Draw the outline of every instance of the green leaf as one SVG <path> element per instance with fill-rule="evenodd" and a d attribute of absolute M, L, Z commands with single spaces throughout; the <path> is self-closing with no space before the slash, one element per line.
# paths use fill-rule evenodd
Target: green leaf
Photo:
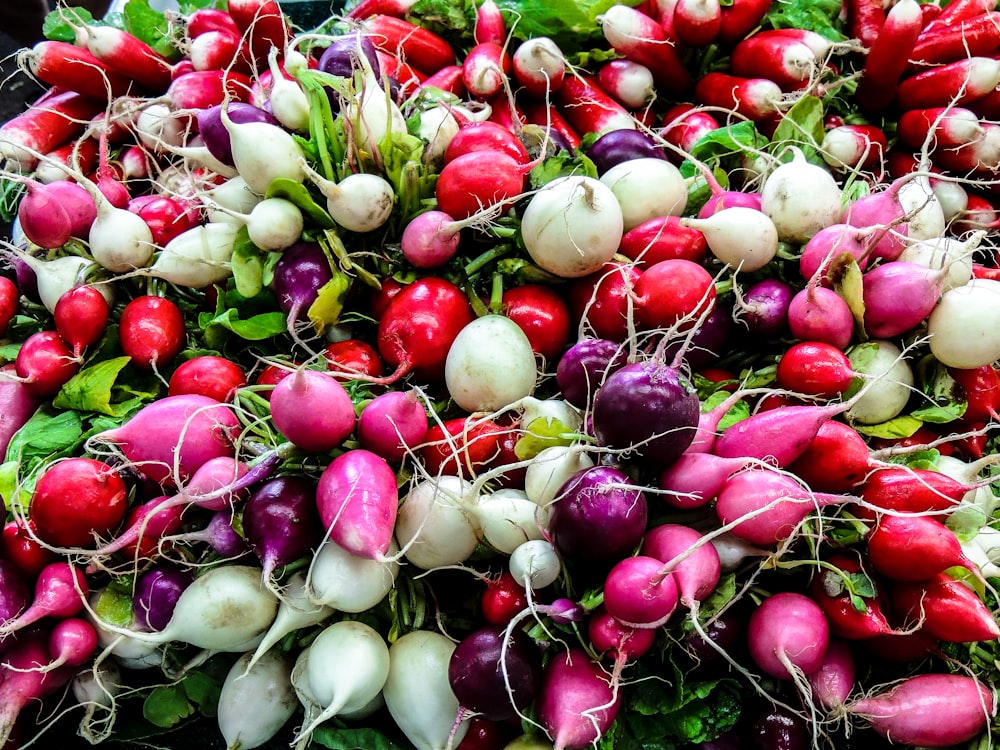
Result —
<path fill-rule="evenodd" d="M 229 331 L 244 339 L 252 341 L 259 341 L 274 337 L 286 332 L 287 328 L 287 318 L 283 312 L 272 312 L 255 315 L 247 319 L 242 319 L 238 311 L 231 308 L 215 316 L 206 313 L 199 317 L 199 324 L 206 332 L 206 336 L 211 336 L 214 328 Z M 213 333 L 218 334 L 217 330 Z"/>
<path fill-rule="evenodd" d="M 18 459 L 24 464 L 30 463 L 32 459 L 44 458 L 75 448 L 83 438 L 84 430 L 82 417 L 75 411 L 63 411 L 55 412 L 51 408 L 42 406 L 13 437 L 8 447 L 7 456 L 9 460 Z"/>
<path fill-rule="evenodd" d="M 164 728 L 169 728 L 178 725 L 181 721 L 194 715 L 196 709 L 189 700 L 183 687 L 179 682 L 171 685 L 162 685 L 153 689 L 144 702 L 143 707 L 143 717 L 156 726 Z"/>
<path fill-rule="evenodd" d="M 767 145 L 767 140 L 757 130 L 752 122 L 745 121 L 726 126 L 710 132 L 701 138 L 691 149 L 691 155 L 695 160 L 708 164 L 714 168 L 719 160 L 734 156 L 739 156 L 762 149 Z M 680 168 L 682 174 L 686 179 L 697 175 L 699 171 L 691 160 L 685 160 Z"/>
<path fill-rule="evenodd" d="M 514 448 L 516 457 L 521 460 L 528 460 L 535 457 L 543 450 L 548 447 L 571 445 L 578 436 L 567 426 L 558 420 L 544 417 L 538 417 L 528 424 L 524 433 L 517 441 Z"/>
<path fill-rule="evenodd" d="M 43 22 L 42 32 L 46 39 L 71 43 L 75 43 L 77 27 L 94 24 L 95 20 L 92 14 L 84 8 L 76 7 L 62 6 L 47 14 Z"/>
<path fill-rule="evenodd" d="M 863 330 L 863 323 L 865 311 L 865 306 L 863 298 L 863 276 L 856 260 L 848 253 L 844 253 L 831 261 L 829 274 L 834 279 L 833 288 L 847 303 L 859 330 Z"/>
<path fill-rule="evenodd" d="M 130 356 L 122 356 L 95 364 L 80 371 L 67 382 L 53 400 L 53 406 L 60 409 L 68 409 L 87 412 L 99 412 L 113 417 L 124 416 L 135 404 L 127 402 L 123 405 L 116 405 L 112 403 L 113 388 L 120 373 L 131 361 Z"/>
<path fill-rule="evenodd" d="M 317 728 L 312 735 L 312 743 L 333 750 L 406 750 L 406 746 L 398 743 L 382 732 L 376 729 L 364 728 L 334 727 L 327 724 Z"/>
<path fill-rule="evenodd" d="M 335 268 L 333 277 L 320 288 L 316 298 L 308 310 L 308 317 L 318 334 L 322 334 L 328 328 L 337 324 L 352 285 L 352 280 L 347 274 Z"/>
<path fill-rule="evenodd" d="M 148 0 L 128 0 L 124 8 L 123 17 L 125 30 L 148 45 L 154 50 L 169 60 L 175 61 L 181 58 L 182 54 L 177 44 L 177 25 L 170 22 L 164 14 L 150 6 Z"/>
<path fill-rule="evenodd" d="M 825 166 L 825 163 L 819 155 L 817 147 L 823 140 L 825 132 L 824 124 L 825 110 L 822 100 L 813 96 L 804 96 L 783 116 L 772 138 L 772 151 L 780 155 L 782 150 L 789 145 L 798 145 L 806 159 L 812 163 Z"/>
<path fill-rule="evenodd" d="M 604 41 L 598 17 L 616 4 L 618 0 L 544 0 L 537 2 L 526 3 L 522 0 L 497 0 L 497 5 L 516 19 L 516 25 L 512 22 L 508 24 L 512 29 L 512 34 L 519 39 L 538 36 L 547 36 L 554 39 L 566 55 L 576 51 L 596 40 Z M 640 0 L 625 0 L 625 4 L 632 6 L 638 5 Z"/>
<path fill-rule="evenodd" d="M 968 542 L 975 538 L 990 519 L 982 508 L 976 504 L 964 503 L 948 514 L 945 524 L 963 543 Z"/>
<path fill-rule="evenodd" d="M 276 178 L 269 184 L 265 198 L 275 197 L 287 200 L 300 209 L 305 216 L 318 226 L 325 229 L 333 228 L 335 224 L 327 211 L 317 203 L 308 189 L 302 183 L 286 178 Z"/>
<path fill-rule="evenodd" d="M 911 414 L 911 416 L 924 422 L 928 422 L 938 424 L 943 424 L 951 422 L 962 417 L 967 407 L 967 402 L 954 402 L 952 403 L 938 404 L 914 410 Z"/>
<path fill-rule="evenodd" d="M 903 439 L 911 436 L 923 425 L 922 421 L 908 415 L 902 415 L 886 422 L 874 425 L 853 424 L 854 428 L 864 436 L 890 439 Z"/>
<path fill-rule="evenodd" d="M 548 157 L 534 167 L 529 173 L 529 183 L 532 189 L 537 189 L 557 178 L 577 174 L 597 178 L 598 174 L 596 167 L 590 159 L 581 153 L 571 154 L 564 152 L 559 153 Z"/>
<path fill-rule="evenodd" d="M 842 0 L 784 0 L 772 4 L 765 18 L 765 24 L 777 29 L 791 28 L 812 30 L 835 43 L 847 39 L 834 22 L 841 10 Z"/>

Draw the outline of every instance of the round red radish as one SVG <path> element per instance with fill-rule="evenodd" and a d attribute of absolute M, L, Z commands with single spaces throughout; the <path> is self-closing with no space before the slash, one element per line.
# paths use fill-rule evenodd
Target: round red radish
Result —
<path fill-rule="evenodd" d="M 222 402 L 231 400 L 235 390 L 247 384 L 247 376 L 242 367 L 236 363 L 223 357 L 212 355 L 202 355 L 186 361 L 177 367 L 169 379 L 168 395 L 195 394 L 203 395 Z"/>
<path fill-rule="evenodd" d="M 384 373 L 384 367 L 377 350 L 370 344 L 359 339 L 347 339 L 329 344 L 324 351 L 324 355 L 327 361 L 327 370 L 334 374 L 335 379 L 343 382 L 368 377 L 381 377 Z"/>
<path fill-rule="evenodd" d="M 524 180 L 527 170 L 526 165 L 505 152 L 486 150 L 462 154 L 444 166 L 439 175 L 435 187 L 438 208 L 458 220 L 466 219 L 486 207 L 499 205 L 519 196 L 524 188 Z"/>
<path fill-rule="evenodd" d="M 130 301 L 122 312 L 119 324 L 119 333 L 122 349 L 136 367 L 145 370 L 159 369 L 168 365 L 185 346 L 185 325 L 181 310 L 176 303 L 166 298 L 153 295 L 143 295 Z"/>
<path fill-rule="evenodd" d="M 489 623 L 496 625 L 505 625 L 516 616 L 524 611 L 528 605 L 526 590 L 509 572 L 504 570 L 497 579 L 488 581 L 485 589 L 479 598 L 483 617 Z"/>
<path fill-rule="evenodd" d="M 178 235 L 192 227 L 188 208 L 179 201 L 171 197 L 159 195 L 144 195 L 132 199 L 127 206 L 128 210 L 140 216 L 149 227 L 154 243 L 161 248 Z"/>
<path fill-rule="evenodd" d="M 65 341 L 72 346 L 74 356 L 79 357 L 85 348 L 99 341 L 106 331 L 109 315 L 109 308 L 107 300 L 103 294 L 93 286 L 81 285 L 72 288 L 60 296 L 53 311 L 55 328 Z"/>
<path fill-rule="evenodd" d="M 634 264 L 611 261 L 597 272 L 573 281 L 570 285 L 568 294 L 570 307 L 574 321 L 583 322 L 596 338 L 619 342 L 624 341 L 628 337 L 632 305 L 631 298 L 642 273 Z"/>
<path fill-rule="evenodd" d="M 0 335 L 4 335 L 17 312 L 19 305 L 20 292 L 16 283 L 11 279 L 5 276 L 0 276 Z"/>
<path fill-rule="evenodd" d="M 92 547 L 97 543 L 95 537 L 107 538 L 121 522 L 127 510 L 127 489 L 120 475 L 106 463 L 91 458 L 75 457 L 57 462 L 43 472 L 37 482 L 29 504 L 29 516 L 35 527 L 39 538 L 44 542 L 58 547 Z"/>
<path fill-rule="evenodd" d="M 540 284 L 528 284 L 504 290 L 502 297 L 503 313 L 517 324 L 527 336 L 534 352 L 549 361 L 553 361 L 559 357 L 568 343 L 571 323 L 569 308 L 562 296 L 550 287 Z"/>
<path fill-rule="evenodd" d="M 804 453 L 789 466 L 789 470 L 815 491 L 830 493 L 842 493 L 850 491 L 865 478 L 871 467 L 871 458 L 868 445 L 860 434 L 846 423 L 831 419 L 824 422 Z"/>
<path fill-rule="evenodd" d="M 854 379 L 854 374 L 850 360 L 839 348 L 827 343 L 806 341 L 794 345 L 786 351 L 777 365 L 776 382 L 781 388 L 801 394 L 829 399 L 833 399 L 843 395 L 850 387 Z"/>
<path fill-rule="evenodd" d="M 37 531 L 30 519 L 23 520 L 15 519 L 6 523 L 0 536 L 0 559 L 11 562 L 28 580 L 34 580 L 45 567 L 58 559 L 57 554 L 37 541 Z"/>
<path fill-rule="evenodd" d="M 682 259 L 671 259 L 654 264 L 644 270 L 635 285 L 635 313 L 637 325 L 647 330 L 672 327 L 682 320 L 687 330 L 697 324 L 698 319 L 712 309 L 716 296 L 714 281 L 710 273 L 702 266 L 694 262 Z"/>
<path fill-rule="evenodd" d="M 15 372 L 22 380 L 29 393 L 40 398 L 50 398 L 56 395 L 65 383 L 69 381 L 80 369 L 80 363 L 61 336 L 55 331 L 42 330 L 29 336 L 23 343 L 18 352 L 15 362 Z"/>
<path fill-rule="evenodd" d="M 490 121 L 471 123 L 462 127 L 449 143 L 443 157 L 446 164 L 465 154 L 481 151 L 488 151 L 504 153 L 524 165 L 530 160 L 528 150 L 512 131 L 500 124 Z"/>

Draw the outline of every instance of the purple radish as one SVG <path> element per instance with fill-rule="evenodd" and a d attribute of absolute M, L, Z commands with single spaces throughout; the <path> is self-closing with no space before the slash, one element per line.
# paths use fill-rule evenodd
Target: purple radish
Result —
<path fill-rule="evenodd" d="M 561 487 L 551 507 L 548 527 L 553 543 L 564 557 L 590 560 L 616 559 L 628 554 L 639 544 L 645 531 L 648 517 L 646 496 L 623 471 L 613 466 L 595 466 L 577 472 Z"/>
<path fill-rule="evenodd" d="M 588 408 L 591 404 L 595 394 L 608 375 L 626 364 L 626 351 L 621 344 L 605 339 L 585 338 L 576 342 L 561 357 L 556 369 L 556 379 L 564 399 L 578 408 Z"/>
<path fill-rule="evenodd" d="M 240 430 L 240 423 L 232 407 L 206 396 L 187 394 L 161 398 L 144 407 L 122 425 L 97 434 L 88 439 L 88 447 L 94 449 L 101 444 L 114 444 L 134 468 L 152 481 L 168 486 L 185 481 L 203 464 L 213 458 L 232 455 L 234 441 Z"/>
<path fill-rule="evenodd" d="M 713 545 L 704 541 L 701 533 L 685 525 L 668 523 L 657 526 L 649 530 L 643 539 L 640 554 L 660 560 L 670 568 L 680 596 L 680 602 L 691 609 L 697 609 L 698 602 L 702 601 L 714 591 L 721 577 L 721 562 L 717 551 Z"/>
<path fill-rule="evenodd" d="M 788 327 L 788 311 L 794 291 L 791 285 L 778 279 L 765 279 L 758 282 L 745 291 L 737 302 L 733 314 L 738 321 L 748 328 L 751 334 L 767 339 L 775 338 L 785 334 Z"/>
<path fill-rule="evenodd" d="M 395 472 L 384 459 L 369 451 L 359 448 L 342 453 L 329 464 L 321 476 L 315 494 L 315 505 L 324 528 L 332 540 L 352 554 L 374 560 L 384 559 L 392 542 L 399 501 Z"/>
<path fill-rule="evenodd" d="M 276 569 L 305 557 L 318 547 L 322 539 L 322 529 L 316 507 L 316 486 L 312 481 L 300 475 L 286 475 L 269 480 L 258 487 L 247 500 L 242 515 L 243 531 L 250 546 L 262 563 L 264 582 L 271 582 Z"/>
<path fill-rule="evenodd" d="M 82 570 L 65 561 L 58 561 L 49 564 L 41 570 L 35 582 L 33 598 L 29 606 L 13 619 L 5 621 L 0 628 L 0 638 L 16 632 L 46 617 L 69 617 L 77 614 L 84 608 L 84 601 L 89 593 L 89 585 Z"/>
<path fill-rule="evenodd" d="M 320 288 L 333 278 L 333 273 L 328 259 L 321 246 L 314 242 L 301 242 L 283 250 L 274 268 L 272 286 L 280 307 L 287 315 L 290 332 L 296 323 L 304 318 L 309 308 L 317 298 Z"/>
<path fill-rule="evenodd" d="M 203 528 L 164 538 L 164 541 L 172 543 L 204 543 L 223 558 L 230 559 L 237 558 L 251 551 L 249 546 L 232 525 L 233 511 L 228 509 L 217 511 L 213 514 Z"/>
<path fill-rule="evenodd" d="M 541 651 L 523 629 L 514 629 L 509 632 L 502 626 L 487 626 L 475 630 L 460 641 L 451 656 L 448 667 L 449 683 L 464 710 L 474 712 L 489 720 L 500 721 L 514 717 L 529 706 L 539 689 L 542 674 Z"/>
<path fill-rule="evenodd" d="M 271 412 L 275 427 L 292 443 L 306 451 L 324 453 L 338 447 L 354 430 L 356 423 L 356 415 L 353 403 L 344 386 L 328 373 L 300 368 L 277 383 L 270 395 Z"/>
<path fill-rule="evenodd" d="M 810 597 L 794 592 L 779 592 L 768 597 L 752 613 L 748 623 L 747 640 L 750 656 L 760 669 L 776 679 L 785 680 L 795 679 L 796 675 L 811 675 L 823 664 L 829 642 L 830 636 L 826 618 L 821 608 Z"/>
<path fill-rule="evenodd" d="M 608 730 L 616 718 L 621 706 L 621 696 L 612 684 L 610 677 L 600 664 L 594 662 L 582 648 L 571 648 L 563 653 L 554 655 L 543 671 L 542 683 L 535 702 L 538 719 L 553 741 L 553 750 L 581 749 L 596 743 Z"/>
<path fill-rule="evenodd" d="M 28 583 L 18 568 L 13 563 L 0 558 L 0 622 L 10 621 L 22 613 L 29 604 L 32 595 Z"/>
<path fill-rule="evenodd" d="M 177 601 L 182 593 L 193 581 L 193 575 L 188 571 L 166 564 L 158 564 L 143 572 L 137 579 L 133 596 L 133 608 L 136 625 L 145 630 L 160 631 L 170 622 Z"/>
<path fill-rule="evenodd" d="M 406 457 L 407 451 L 424 442 L 429 426 L 426 408 L 415 390 L 403 391 L 390 390 L 376 396 L 362 410 L 357 423 L 357 436 L 361 447 L 374 453 L 391 463 L 399 463 Z"/>

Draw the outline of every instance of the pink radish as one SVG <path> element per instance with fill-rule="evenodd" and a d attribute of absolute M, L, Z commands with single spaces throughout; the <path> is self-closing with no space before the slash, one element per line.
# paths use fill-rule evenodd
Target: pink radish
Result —
<path fill-rule="evenodd" d="M 331 539 L 352 554 L 376 560 L 384 558 L 391 546 L 399 500 L 395 473 L 386 460 L 365 449 L 354 449 L 342 453 L 327 466 L 320 478 L 316 493 L 316 502 L 321 520 Z"/>
<path fill-rule="evenodd" d="M 830 638 L 828 624 L 822 611 L 812 599 L 794 592 L 779 592 L 766 598 L 751 615 L 748 623 L 747 640 L 751 656 L 758 667 L 771 676 L 783 680 L 793 679 L 798 675 L 808 676 L 816 671 L 823 664 Z"/>
<path fill-rule="evenodd" d="M 0 663 L 0 744 L 6 744 L 19 714 L 31 703 L 51 695 L 61 687 L 72 677 L 75 670 L 69 667 L 44 672 L 44 666 L 51 662 L 46 633 L 39 629 L 24 636 Z"/>
<path fill-rule="evenodd" d="M 650 529 L 644 537 L 640 553 L 662 561 L 671 571 L 680 596 L 680 602 L 695 611 L 699 603 L 714 591 L 721 577 L 721 562 L 717 551 L 713 545 L 705 542 L 700 532 L 683 524 L 665 523 Z"/>
<path fill-rule="evenodd" d="M 29 607 L 14 618 L 6 621 L 0 627 L 0 637 L 4 637 L 22 629 L 46 617 L 72 617 L 84 609 L 84 602 L 89 593 L 89 585 L 83 571 L 68 562 L 58 561 L 49 564 L 41 571 L 35 583 L 33 599 Z"/>
<path fill-rule="evenodd" d="M 658 628 L 669 620 L 679 602 L 679 591 L 673 574 L 665 570 L 663 561 L 644 555 L 638 555 L 621 560 L 613 566 L 606 577 L 604 585 L 604 604 L 611 616 L 631 627 L 642 628 Z"/>
<path fill-rule="evenodd" d="M 49 651 L 53 661 L 43 667 L 44 671 L 49 671 L 65 665 L 71 667 L 79 667 L 86 663 L 94 654 L 98 645 L 98 639 L 96 630 L 90 622 L 80 617 L 67 617 L 58 621 L 52 628 L 49 638 Z"/>
<path fill-rule="evenodd" d="M 605 734 L 615 719 L 621 706 L 621 697 L 611 684 L 610 676 L 580 648 L 572 648 L 562 654 L 556 655 L 544 669 L 542 682 L 535 703 L 539 721 L 553 741 L 553 750 L 568 750 L 587 747 Z"/>
<path fill-rule="evenodd" d="M 86 238 L 97 215 L 97 206 L 90 193 L 78 184 L 64 179 L 45 184 L 25 179 L 27 191 L 18 206 L 18 219 L 25 236 L 40 247 L 51 249 L 60 248 L 73 237 Z"/>
<path fill-rule="evenodd" d="M 843 639 L 831 638 L 821 665 L 809 675 L 812 697 L 818 705 L 830 711 L 838 710 L 844 705 L 855 686 L 856 664 L 853 651 L 849 643 Z"/>
<path fill-rule="evenodd" d="M 344 386 L 328 373 L 300 368 L 288 377 L 282 379 L 274 388 L 270 397 L 272 418 L 277 429 L 290 441 L 304 450 L 321 453 L 329 451 L 340 445 L 354 430 L 356 419 L 353 403 Z"/>
<path fill-rule="evenodd" d="M 741 457 L 725 458 L 706 452 L 693 452 L 689 449 L 661 472 L 657 485 L 667 493 L 662 497 L 666 503 L 677 509 L 688 509 L 702 507 L 711 502 L 722 488 L 730 475 L 747 467 L 753 461 Z"/>

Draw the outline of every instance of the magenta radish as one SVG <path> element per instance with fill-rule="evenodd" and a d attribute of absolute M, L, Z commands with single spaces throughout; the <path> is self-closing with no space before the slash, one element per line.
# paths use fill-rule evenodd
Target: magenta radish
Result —
<path fill-rule="evenodd" d="M 97 215 L 97 207 L 93 196 L 77 183 L 66 180 L 60 180 L 45 184 L 26 179 L 27 192 L 18 205 L 18 218 L 24 235 L 34 243 L 46 249 L 54 249 L 62 246 L 73 237 L 86 238 Z"/>
<path fill-rule="evenodd" d="M 393 464 L 403 460 L 409 450 L 423 442 L 429 427 L 426 408 L 416 390 L 404 391 L 389 391 L 378 395 L 364 406 L 357 423 L 357 436 L 361 447 L 374 453 Z"/>
<path fill-rule="evenodd" d="M 123 455 L 127 461 L 145 476 L 157 482 L 168 484 L 185 481 L 203 464 L 211 458 L 232 455 L 233 443 L 240 429 L 240 423 L 231 407 L 205 396 L 195 395 L 166 396 L 144 407 L 121 426 L 98 433 L 88 439 L 90 446 L 111 445 Z"/>
<path fill-rule="evenodd" d="M 819 273 L 822 283 L 828 283 L 827 276 L 837 261 L 848 254 L 858 265 L 863 272 L 867 264 L 867 238 L 873 234 L 871 230 L 851 226 L 847 224 L 835 223 L 821 229 L 803 245 L 799 268 L 803 278 L 810 280 Z"/>
<path fill-rule="evenodd" d="M 559 46 L 549 37 L 540 36 L 527 39 L 517 46 L 512 56 L 512 72 L 518 84 L 529 95 L 536 98 L 545 98 L 547 94 L 558 90 L 566 75 L 567 65 L 566 60 Z"/>
<path fill-rule="evenodd" d="M 224 679 L 218 701 L 217 718 L 219 729 L 228 747 L 256 748 L 270 741 L 289 720 L 299 705 L 291 683 L 292 664 L 287 654 L 270 651 L 254 662 L 250 653 L 244 654 L 234 662 Z"/>
<path fill-rule="evenodd" d="M 844 211 L 843 222 L 859 228 L 874 228 L 886 230 L 872 248 L 869 259 L 881 258 L 887 260 L 895 260 L 905 247 L 907 238 L 915 240 L 936 238 L 944 234 L 945 224 L 942 208 L 926 177 L 915 173 L 897 179 L 881 192 L 872 193 L 851 203 Z"/>
<path fill-rule="evenodd" d="M 826 653 L 820 666 L 808 676 L 811 689 L 810 695 L 817 705 L 829 711 L 834 711 L 843 707 L 855 687 L 856 661 L 850 644 L 842 639 L 830 638 Z"/>
<path fill-rule="evenodd" d="M 844 350 L 852 339 L 855 328 L 855 320 L 849 305 L 841 295 L 829 288 L 812 283 L 805 288 L 796 293 L 789 304 L 788 311 L 788 324 L 790 332 L 794 337 L 803 341 L 812 341 L 825 343 Z M 820 277 L 814 275 L 813 280 L 818 281 Z"/>
<path fill-rule="evenodd" d="M 0 742 L 6 744 L 19 714 L 29 705 L 52 694 L 69 681 L 73 674 L 74 669 L 70 667 L 48 671 L 42 668 L 51 661 L 45 631 L 37 630 L 26 635 L 0 660 L 0 674 L 2 681 L 0 692 Z"/>
<path fill-rule="evenodd" d="M 711 502 L 722 488 L 730 475 L 747 467 L 751 460 L 739 457 L 723 458 L 708 452 L 693 452 L 687 451 L 661 471 L 657 485 L 666 492 L 662 497 L 667 504 L 678 509 L 688 509 L 702 507 Z"/>
<path fill-rule="evenodd" d="M 711 252 L 716 258 L 733 268 L 746 272 L 751 272 L 765 267 L 777 254 L 779 239 L 778 230 L 773 220 L 765 212 L 743 206 L 735 206 L 719 210 L 707 218 L 681 218 L 681 226 L 697 229 L 704 234 Z"/>
<path fill-rule="evenodd" d="M 323 453 L 338 447 L 355 429 L 356 417 L 353 403 L 343 385 L 327 373 L 299 368 L 290 376 L 282 379 L 274 388 L 270 397 L 272 418 L 277 429 L 290 441 L 304 450 Z"/>
<path fill-rule="evenodd" d="M 74 667 L 80 667 L 93 657 L 98 645 L 98 638 L 94 626 L 86 620 L 79 617 L 67 617 L 59 620 L 52 628 L 49 635 L 49 652 L 53 660 L 43 667 L 43 671 L 50 671 L 63 666 Z"/>
<path fill-rule="evenodd" d="M 269 480 L 255 488 L 243 507 L 242 522 L 244 536 L 261 563 L 263 580 L 267 586 L 273 586 L 275 570 L 310 556 L 323 537 L 316 505 L 316 487 L 310 479 L 296 475 L 284 475 Z"/>
<path fill-rule="evenodd" d="M 604 605 L 611 616 L 630 627 L 655 629 L 660 627 L 670 619 L 680 600 L 676 581 L 673 574 L 666 570 L 663 562 L 647 555 L 637 555 L 620 560 L 609 570 L 604 583 Z"/>
<path fill-rule="evenodd" d="M 626 664 L 635 660 L 651 649 L 655 641 L 657 630 L 646 628 L 633 628 L 625 625 L 608 614 L 603 604 L 592 612 L 588 621 L 588 635 L 595 650 L 614 659 L 615 664 L 612 679 L 619 673 Z"/>
<path fill-rule="evenodd" d="M 751 614 L 748 625 L 747 640 L 751 656 L 758 667 L 771 676 L 783 680 L 796 679 L 797 675 L 810 675 L 822 666 L 829 642 L 829 629 L 823 612 L 812 599 L 794 592 L 781 592 L 769 596 Z"/>
<path fill-rule="evenodd" d="M 448 392 L 457 405 L 469 412 L 494 412 L 533 394 L 538 374 L 531 343 L 524 331 L 512 320 L 504 315 L 491 314 L 476 318 L 461 330 L 451 343 L 445 360 L 444 379 Z"/>
<path fill-rule="evenodd" d="M 15 373 L 32 396 L 41 399 L 54 397 L 69 380 L 79 371 L 81 363 L 58 332 L 43 330 L 30 335 L 23 341 L 15 359 Z"/>
<path fill-rule="evenodd" d="M 331 607 L 342 612 L 359 613 L 377 605 L 392 589 L 400 568 L 397 560 L 399 549 L 395 542 L 391 544 L 385 562 L 352 554 L 329 539 L 325 539 L 315 553 L 309 568 L 307 579 L 307 595 L 311 602 Z"/>
<path fill-rule="evenodd" d="M 404 256 L 411 264 L 420 269 L 433 269 L 444 265 L 453 258 L 458 249 L 461 238 L 460 232 L 466 223 L 457 221 L 442 211 L 430 210 L 419 214 L 408 222 L 400 238 L 400 246 Z"/>
<path fill-rule="evenodd" d="M 64 618 L 74 616 L 83 610 L 85 601 L 89 593 L 89 585 L 83 571 L 68 562 L 58 561 L 49 564 L 40 572 L 35 582 L 33 595 L 30 605 L 15 617 L 4 622 L 0 628 L 0 636 L 4 637 L 21 630 L 46 617 Z"/>
<path fill-rule="evenodd" d="M 882 339 L 896 337 L 916 328 L 935 308 L 942 292 L 945 278 L 943 269 L 935 270 L 911 261 L 896 260 L 883 263 L 868 271 L 862 277 L 864 302 L 865 306 L 863 319 L 866 332 L 871 336 Z"/>
<path fill-rule="evenodd" d="M 926 747 L 949 747 L 969 741 L 983 731 L 994 713 L 995 699 L 992 691 L 974 678 L 966 675 L 938 673 L 924 673 L 909 677 L 881 692 L 849 702 L 844 706 L 849 714 L 859 718 L 879 734 L 895 743 Z M 948 716 L 948 721 L 941 721 L 941 716 Z"/>
<path fill-rule="evenodd" d="M 563 653 L 556 655 L 545 667 L 536 703 L 537 717 L 552 740 L 554 750 L 564 750 L 587 747 L 605 734 L 617 716 L 621 705 L 621 698 L 604 669 L 590 658 L 582 648 L 572 648 Z"/>
<path fill-rule="evenodd" d="M 352 554 L 376 560 L 384 559 L 391 545 L 399 501 L 395 473 L 386 460 L 372 452 L 358 448 L 342 453 L 330 462 L 320 477 L 315 496 L 319 517 L 329 538 Z"/>
<path fill-rule="evenodd" d="M 718 552 L 713 545 L 704 541 L 703 535 L 695 529 L 679 524 L 666 523 L 653 527 L 644 536 L 639 554 L 660 560 L 670 569 L 680 597 L 680 603 L 689 608 L 693 609 L 714 591 L 721 577 L 721 563 Z"/>
<path fill-rule="evenodd" d="M 463 719 L 459 701 L 452 689 L 449 679 L 449 668 L 457 646 L 451 639 L 434 630 L 415 630 L 397 639 L 389 649 L 389 672 L 382 691 L 389 714 L 408 740 L 418 749 L 444 748 L 453 743 L 460 744 L 468 729 L 468 721 Z M 413 700 L 415 695 L 420 695 L 420 700 Z"/>

